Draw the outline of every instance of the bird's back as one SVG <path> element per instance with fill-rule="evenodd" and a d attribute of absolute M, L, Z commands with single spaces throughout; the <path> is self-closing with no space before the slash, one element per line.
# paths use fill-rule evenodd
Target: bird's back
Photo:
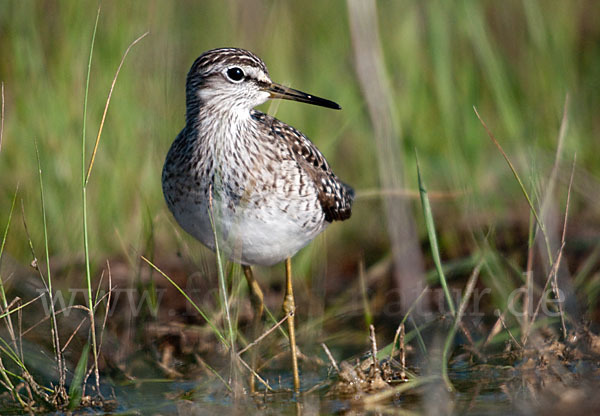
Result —
<path fill-rule="evenodd" d="M 330 167 L 325 158 L 315 145 L 301 132 L 273 117 L 257 111 L 252 111 L 252 117 L 259 122 L 265 135 L 281 141 L 289 151 L 301 170 L 307 175 L 316 188 L 318 200 L 323 211 L 325 221 L 330 222 L 347 220 L 351 215 L 352 205 L 354 198 L 354 190 L 348 185 L 339 180 Z"/>

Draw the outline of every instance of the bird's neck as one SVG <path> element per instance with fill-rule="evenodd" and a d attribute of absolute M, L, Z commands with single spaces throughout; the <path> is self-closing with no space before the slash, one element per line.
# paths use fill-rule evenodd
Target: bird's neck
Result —
<path fill-rule="evenodd" d="M 198 102 L 192 104 L 188 103 L 186 114 L 186 124 L 187 136 L 195 141 L 196 146 L 207 148 L 212 153 L 216 155 L 223 152 L 228 152 L 234 150 L 239 144 L 240 139 L 243 139 L 244 133 L 251 129 L 251 124 L 254 122 L 249 109 L 245 108 L 224 105 L 221 101 L 215 104 Z"/>

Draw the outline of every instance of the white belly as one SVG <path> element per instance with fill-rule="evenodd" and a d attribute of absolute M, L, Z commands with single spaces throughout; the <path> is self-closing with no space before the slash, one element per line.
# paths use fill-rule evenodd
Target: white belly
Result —
<path fill-rule="evenodd" d="M 319 206 L 315 205 L 314 209 L 305 210 L 307 204 L 287 204 L 287 212 L 283 212 L 278 204 L 271 206 L 247 206 L 239 205 L 233 209 L 217 201 L 213 201 L 212 215 L 214 228 L 208 215 L 208 203 L 204 201 L 199 204 L 193 204 L 189 202 L 177 204 L 170 208 L 181 227 L 212 250 L 216 249 L 214 236 L 216 230 L 218 248 L 225 256 L 236 263 L 268 266 L 278 263 L 293 255 L 307 244 L 330 224 L 323 220 L 323 214 Z"/>

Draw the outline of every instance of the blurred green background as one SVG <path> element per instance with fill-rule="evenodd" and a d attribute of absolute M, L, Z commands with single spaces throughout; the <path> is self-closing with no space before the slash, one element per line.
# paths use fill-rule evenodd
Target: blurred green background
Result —
<path fill-rule="evenodd" d="M 457 192 L 460 196 L 433 202 L 445 257 L 462 256 L 472 248 L 464 233 L 488 227 L 527 229 L 529 212 L 515 180 L 471 109 L 475 105 L 535 195 L 539 192 L 552 166 L 565 98 L 569 93 L 569 124 L 559 172 L 559 180 L 567 182 L 572 156 L 577 153 L 573 215 L 569 230 L 586 247 L 596 243 L 600 228 L 600 24 L 600 3 L 593 1 L 456 1 L 378 1 L 379 31 L 397 119 L 405 190 L 416 190 L 415 148 L 430 191 Z M 338 175 L 358 191 L 353 219 L 328 230 L 325 244 L 332 264 L 354 263 L 362 255 L 369 265 L 389 253 L 382 203 L 372 192 L 380 188 L 373 130 L 356 77 L 346 3 L 342 1 L 153 1 L 105 0 L 102 6 L 91 71 L 87 129 L 88 161 L 113 75 L 128 44 L 144 32 L 151 32 L 130 53 L 117 80 L 88 191 L 91 256 L 98 265 L 111 256 L 131 256 L 147 252 L 150 247 L 166 256 L 178 252 L 183 237 L 164 204 L 160 183 L 162 164 L 171 142 L 184 124 L 184 79 L 192 61 L 206 49 L 233 45 L 251 50 L 265 60 L 273 80 L 341 103 L 341 113 L 290 102 L 276 103 L 276 116 L 306 133 L 323 152 Z M 0 161 L 0 226 L 4 226 L 17 185 L 33 242 L 41 252 L 43 234 L 34 140 L 38 142 L 43 170 L 51 257 L 67 261 L 82 260 L 81 181 L 81 138 L 85 77 L 97 1 L 3 0 L 0 4 L 0 81 L 4 82 L 5 116 Z M 7 252 L 25 265 L 31 260 L 18 209 L 7 243 Z M 419 213 L 415 210 L 420 236 L 425 237 Z M 526 247 L 526 237 L 512 243 Z M 557 193 L 564 201 L 564 186 Z"/>

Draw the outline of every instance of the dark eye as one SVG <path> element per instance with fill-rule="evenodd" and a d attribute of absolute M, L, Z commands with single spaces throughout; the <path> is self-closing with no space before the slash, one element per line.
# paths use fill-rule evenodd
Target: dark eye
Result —
<path fill-rule="evenodd" d="M 229 79 L 235 82 L 237 82 L 241 81 L 244 77 L 244 73 L 241 68 L 237 67 L 232 67 L 227 70 L 227 75 Z"/>

